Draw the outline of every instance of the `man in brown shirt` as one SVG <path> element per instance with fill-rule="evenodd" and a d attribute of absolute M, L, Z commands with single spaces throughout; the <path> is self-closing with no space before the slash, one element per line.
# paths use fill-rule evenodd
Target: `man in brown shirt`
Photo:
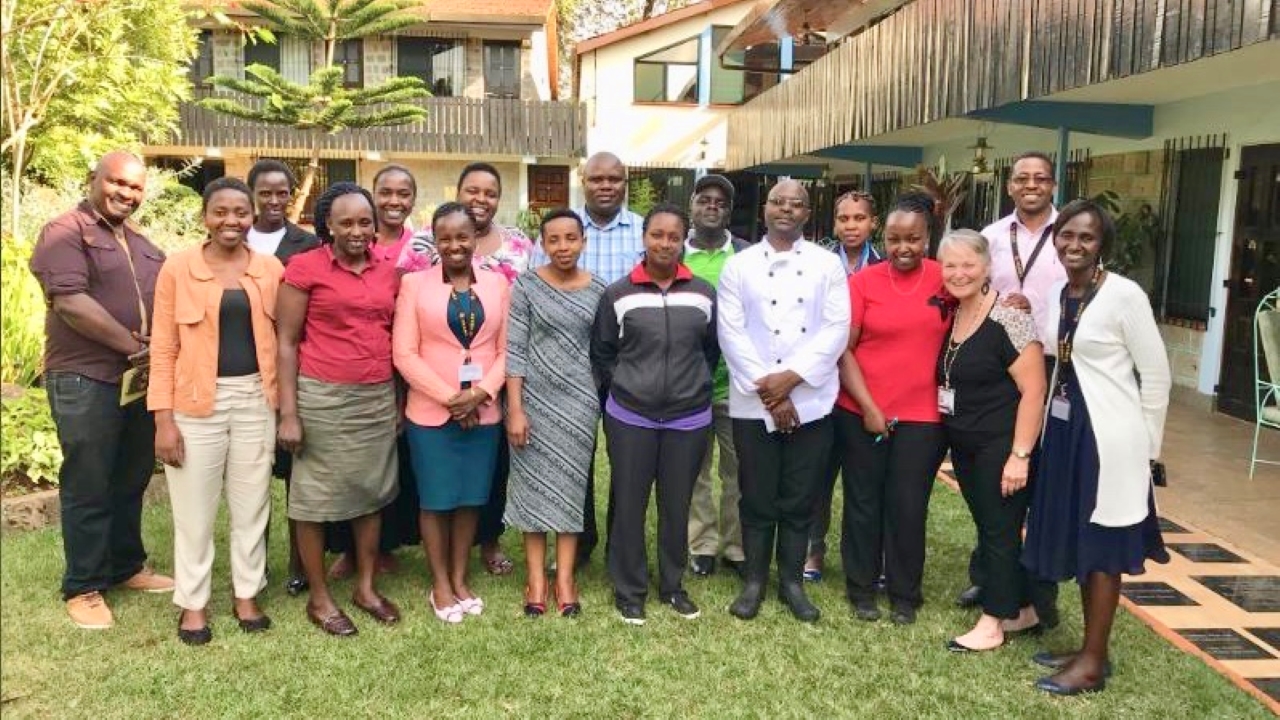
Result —
<path fill-rule="evenodd" d="M 142 498 L 154 468 L 154 423 L 142 400 L 121 405 L 120 383 L 132 357 L 145 351 L 156 279 L 165 255 L 127 221 L 143 200 L 147 170 L 140 159 L 125 152 L 105 154 L 91 174 L 87 200 L 47 224 L 42 230 L 29 266 L 44 290 L 49 309 L 46 319 L 45 382 L 64 457 L 59 486 L 66 567 L 61 588 L 71 620 L 84 629 L 104 629 L 113 625 L 113 617 L 100 592 L 118 585 L 150 592 L 171 592 L 173 581 L 148 569 L 141 534 Z"/>

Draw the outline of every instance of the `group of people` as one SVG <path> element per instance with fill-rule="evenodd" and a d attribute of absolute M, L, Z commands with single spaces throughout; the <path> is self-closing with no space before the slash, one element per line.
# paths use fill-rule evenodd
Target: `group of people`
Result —
<path fill-rule="evenodd" d="M 1100 263 L 1116 231 L 1106 211 L 1086 199 L 1053 208 L 1054 162 L 1038 152 L 1016 158 L 1007 189 L 1017 209 L 984 230 L 949 230 L 930 259 L 935 214 L 930 197 L 906 193 L 881 217 L 870 194 L 851 192 L 836 199 L 832 250 L 804 238 L 811 205 L 804 184 L 786 179 L 771 187 L 763 211 L 766 234 L 753 244 L 728 232 L 735 186 L 719 174 L 698 178 L 688 209 L 660 203 L 642 218 L 626 208 L 626 168 L 616 155 L 597 153 L 582 168 L 585 207 L 545 212 L 536 242 L 496 221 L 503 179 L 488 163 L 469 164 L 459 176 L 456 201 L 441 204 L 419 232 L 409 226 L 418 188 L 408 168 L 387 165 L 373 179 L 372 192 L 350 182 L 332 185 L 315 202 L 313 236 L 285 219 L 296 183 L 286 164 L 262 159 L 243 181 L 221 177 L 203 190 L 204 243 L 166 258 L 128 220 L 141 201 L 146 169 L 132 154 L 110 153 L 97 163 L 84 204 L 46 225 L 31 263 L 49 299 L 46 381 L 65 456 L 61 474 L 67 613 L 82 628 L 110 627 L 113 619 L 101 593 L 115 586 L 173 594 L 183 643 L 208 644 L 215 518 L 222 493 L 228 498 L 234 617 L 246 633 L 271 627 L 256 598 L 265 586 L 271 476 L 287 480 L 291 594 L 308 593 L 306 614 L 323 632 L 346 637 L 358 629 L 331 594 L 329 579 L 354 574 L 352 605 L 381 624 L 398 623 L 402 612 L 375 582 L 399 546 L 421 542 L 430 572 L 429 606 L 439 621 L 455 625 L 486 610 L 467 578 L 472 546 L 479 544 L 486 571 L 511 572 L 498 540 L 507 525 L 522 533 L 526 566 L 523 614 L 573 617 L 583 612 L 574 576 L 598 543 L 593 460 L 601 422 L 610 466 L 604 554 L 619 617 L 640 626 L 650 588 L 645 514 L 656 491 L 658 599 L 682 618 L 700 616 L 684 578 L 731 567 L 743 580 L 729 613 L 746 621 L 759 614 L 774 563 L 779 600 L 802 622 L 820 618 L 803 585 L 822 578 L 835 479 L 844 483 L 840 546 L 846 594 L 858 619 L 877 621 L 883 592 L 894 624 L 912 624 L 921 605 L 928 505 L 935 476 L 948 452 L 978 532 L 963 603 L 982 608 L 975 626 L 946 643 L 951 652 L 992 651 L 1012 636 L 1057 625 L 1056 583 L 1074 577 L 1081 586 L 1086 636 L 1079 652 L 1035 656 L 1055 672 L 1037 685 L 1057 695 L 1100 690 L 1108 676 L 1107 646 L 1122 573 L 1140 573 L 1146 559 L 1165 561 L 1147 464 L 1158 457 L 1170 377 L 1163 347 L 1142 289 Z M 156 457 L 164 463 L 174 521 L 174 580 L 146 568 L 140 529 L 140 501 Z M 145 405 L 121 392 L 139 370 L 150 370 Z M 555 533 L 554 578 L 548 580 L 548 533 Z M 870 241 L 881 230 L 883 255 Z"/>

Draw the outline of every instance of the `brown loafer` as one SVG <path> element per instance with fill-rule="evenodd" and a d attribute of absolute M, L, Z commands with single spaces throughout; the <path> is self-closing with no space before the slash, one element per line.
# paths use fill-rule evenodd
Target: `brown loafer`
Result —
<path fill-rule="evenodd" d="M 378 622 L 384 625 L 392 625 L 398 623 L 400 619 L 400 612 L 398 607 L 392 602 L 386 598 L 379 595 L 376 603 L 366 606 L 353 598 L 353 602 L 357 608 L 370 616 Z"/>
<path fill-rule="evenodd" d="M 358 629 L 347 615 L 339 609 L 327 617 L 323 618 L 319 617 L 312 609 L 308 607 L 306 613 L 311 622 L 328 634 L 339 637 L 348 637 L 358 634 Z"/>

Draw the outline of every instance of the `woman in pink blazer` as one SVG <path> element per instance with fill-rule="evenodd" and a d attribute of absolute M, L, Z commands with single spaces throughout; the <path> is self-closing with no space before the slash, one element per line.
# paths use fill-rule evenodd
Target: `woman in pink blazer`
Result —
<path fill-rule="evenodd" d="M 475 535 L 479 511 L 488 499 L 498 444 L 502 438 L 502 413 L 496 399 L 505 382 L 509 286 L 503 275 L 471 266 L 476 234 L 474 222 L 462 204 L 449 202 L 436 209 L 431 223 L 441 264 L 405 276 L 398 297 L 393 332 L 394 364 L 409 384 L 406 433 L 419 494 L 421 534 L 433 579 L 430 601 L 437 618 L 448 623 L 460 623 L 465 615 L 481 615 L 484 602 L 467 587 L 466 572 L 469 550 Z"/>

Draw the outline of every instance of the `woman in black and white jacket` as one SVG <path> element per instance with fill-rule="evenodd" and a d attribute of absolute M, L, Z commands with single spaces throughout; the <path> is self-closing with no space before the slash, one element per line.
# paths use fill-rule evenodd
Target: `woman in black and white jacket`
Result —
<path fill-rule="evenodd" d="M 615 603 L 624 623 L 644 624 L 644 604 L 648 589 L 645 518 L 652 486 L 657 483 L 659 597 L 683 618 L 697 618 L 699 610 L 683 589 L 690 499 L 705 451 L 712 417 L 712 374 L 719 358 L 714 289 L 679 262 L 689 223 L 684 211 L 666 204 L 655 207 L 643 221 L 645 257 L 628 275 L 609 286 L 601 299 L 592 332 L 591 361 L 604 405 L 604 424 L 612 473 L 608 568 L 615 591 Z"/>

